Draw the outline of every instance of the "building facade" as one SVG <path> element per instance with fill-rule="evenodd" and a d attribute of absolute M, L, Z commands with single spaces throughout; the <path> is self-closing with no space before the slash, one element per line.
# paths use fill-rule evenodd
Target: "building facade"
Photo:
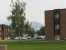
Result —
<path fill-rule="evenodd" d="M 8 35 L 9 31 L 9 26 L 4 24 L 0 25 L 0 40 L 7 40 Z"/>
<path fill-rule="evenodd" d="M 46 26 L 45 24 L 47 32 L 48 33 L 46 33 L 48 41 L 49 40 L 62 40 L 66 39 L 66 9 L 56 9 L 52 10 L 49 10 L 45 11 L 45 22 Z"/>

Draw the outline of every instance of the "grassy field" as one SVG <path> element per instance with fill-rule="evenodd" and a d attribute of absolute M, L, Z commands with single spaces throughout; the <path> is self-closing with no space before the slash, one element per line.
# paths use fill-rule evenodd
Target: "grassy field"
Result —
<path fill-rule="evenodd" d="M 39 41 L 19 41 L 15 42 L 8 42 L 8 50 L 66 50 L 66 41 L 61 41 L 51 42 Z"/>

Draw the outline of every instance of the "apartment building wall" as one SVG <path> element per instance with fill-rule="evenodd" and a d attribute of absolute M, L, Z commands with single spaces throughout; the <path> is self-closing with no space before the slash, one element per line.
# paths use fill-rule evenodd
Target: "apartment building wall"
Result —
<path fill-rule="evenodd" d="M 60 34 L 59 35 L 61 40 L 65 39 L 66 37 L 66 9 L 57 9 L 53 10 L 49 10 L 45 11 L 45 24 L 47 32 L 46 36 L 47 34 L 47 39 L 50 40 L 54 40 L 56 35 Z M 54 11 L 59 11 L 60 14 L 59 15 L 60 19 L 59 17 L 60 21 L 59 19 L 59 26 L 60 24 L 59 31 L 60 29 L 59 33 L 54 32 L 54 13 L 53 15 Z"/>

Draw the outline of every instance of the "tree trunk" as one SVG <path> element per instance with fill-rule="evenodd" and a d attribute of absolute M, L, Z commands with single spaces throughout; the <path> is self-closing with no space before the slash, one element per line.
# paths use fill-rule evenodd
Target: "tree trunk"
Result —
<path fill-rule="evenodd" d="M 19 40 L 21 40 L 21 33 L 19 31 Z"/>

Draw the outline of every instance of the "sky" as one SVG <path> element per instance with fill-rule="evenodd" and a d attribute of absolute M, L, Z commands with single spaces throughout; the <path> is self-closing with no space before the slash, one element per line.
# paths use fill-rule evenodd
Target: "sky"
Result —
<path fill-rule="evenodd" d="M 37 22 L 45 26 L 45 15 L 44 11 L 47 10 L 57 9 L 61 9 L 66 8 L 66 0 L 24 0 L 26 3 L 26 8 L 25 13 L 26 11 L 26 17 L 28 21 L 32 22 L 34 22 L 32 21 Z M 8 17 L 10 13 L 9 0 L 0 0 L 0 24 L 8 24 L 9 26 L 10 22 L 7 20 L 7 16 Z"/>

